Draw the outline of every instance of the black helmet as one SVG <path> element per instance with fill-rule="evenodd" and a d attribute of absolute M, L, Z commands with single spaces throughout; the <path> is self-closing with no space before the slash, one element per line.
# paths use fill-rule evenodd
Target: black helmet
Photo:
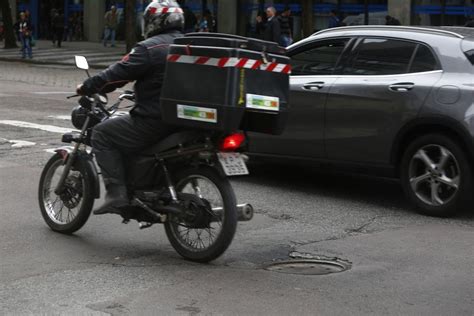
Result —
<path fill-rule="evenodd" d="M 146 39 L 152 36 L 157 35 L 167 30 L 182 30 L 184 27 L 184 15 L 182 10 L 176 1 L 172 0 L 153 0 L 147 7 L 144 12 L 144 34 Z"/>

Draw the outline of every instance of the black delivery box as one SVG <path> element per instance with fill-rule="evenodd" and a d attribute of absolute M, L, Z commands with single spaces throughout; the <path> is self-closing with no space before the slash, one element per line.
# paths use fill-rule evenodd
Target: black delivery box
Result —
<path fill-rule="evenodd" d="M 227 131 L 241 130 L 272 134 L 282 134 L 288 115 L 290 60 L 285 55 L 285 49 L 275 43 L 226 34 L 206 33 L 192 33 L 184 37 L 176 39 L 170 47 L 161 95 L 161 108 L 163 119 L 166 123 L 187 127 Z"/>

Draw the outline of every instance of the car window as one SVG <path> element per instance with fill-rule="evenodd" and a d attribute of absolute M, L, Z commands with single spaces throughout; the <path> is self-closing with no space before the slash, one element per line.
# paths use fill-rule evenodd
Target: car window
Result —
<path fill-rule="evenodd" d="M 342 39 L 336 40 L 326 41 L 309 46 L 308 48 L 291 56 L 292 71 L 292 75 L 331 75 L 334 71 L 338 60 L 349 40 L 350 39 Z"/>
<path fill-rule="evenodd" d="M 437 62 L 436 58 L 428 47 L 420 44 L 417 49 L 416 54 L 414 58 L 409 72 L 413 73 L 418 72 L 432 71 L 440 69 Z"/>
<path fill-rule="evenodd" d="M 343 72 L 344 75 L 386 75 L 406 73 L 410 64 L 411 59 L 417 45 L 416 43 L 405 41 L 389 39 L 370 38 L 366 38 L 356 47 L 355 55 L 344 69 Z"/>

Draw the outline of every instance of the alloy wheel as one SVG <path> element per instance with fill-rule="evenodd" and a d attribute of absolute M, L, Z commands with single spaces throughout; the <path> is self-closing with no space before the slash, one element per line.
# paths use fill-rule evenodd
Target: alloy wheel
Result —
<path fill-rule="evenodd" d="M 418 149 L 412 157 L 409 164 L 409 180 L 410 186 L 417 197 L 425 203 L 431 206 L 441 206 L 446 204 L 453 199 L 459 190 L 461 176 L 458 162 L 453 154 L 447 148 L 440 145 L 430 144 Z"/>

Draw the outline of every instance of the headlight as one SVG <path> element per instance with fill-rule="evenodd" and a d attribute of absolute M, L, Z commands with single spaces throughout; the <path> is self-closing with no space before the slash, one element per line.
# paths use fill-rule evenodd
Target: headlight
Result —
<path fill-rule="evenodd" d="M 71 114 L 71 120 L 74 127 L 80 130 L 81 130 L 84 124 L 87 117 L 87 109 L 86 109 L 80 105 L 77 105 L 73 110 Z"/>

